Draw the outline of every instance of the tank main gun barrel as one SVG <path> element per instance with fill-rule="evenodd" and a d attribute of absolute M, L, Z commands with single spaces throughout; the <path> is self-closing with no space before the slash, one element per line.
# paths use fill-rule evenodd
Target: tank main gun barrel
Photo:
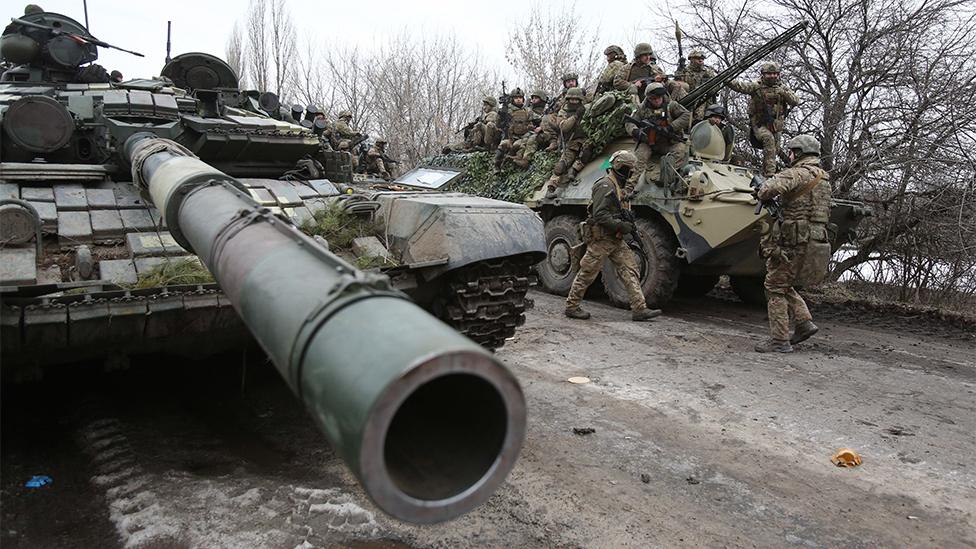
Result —
<path fill-rule="evenodd" d="M 734 79 L 751 66 L 786 43 L 805 29 L 808 25 L 807 21 L 801 21 L 748 54 L 741 59 L 712 78 L 706 81 L 679 100 L 680 104 L 692 112 L 708 98 L 713 96 L 728 82 Z"/>
<path fill-rule="evenodd" d="M 360 272 L 257 203 L 248 194 L 243 184 L 200 160 L 174 142 L 141 132 L 125 141 L 124 156 L 131 163 L 134 181 L 146 190 L 177 241 L 200 258 L 312 418 L 357 477 L 376 505 L 398 519 L 422 524 L 452 519 L 484 502 L 504 480 L 518 456 L 525 433 L 525 401 L 515 377 L 490 354 L 391 289 L 387 277 Z"/>

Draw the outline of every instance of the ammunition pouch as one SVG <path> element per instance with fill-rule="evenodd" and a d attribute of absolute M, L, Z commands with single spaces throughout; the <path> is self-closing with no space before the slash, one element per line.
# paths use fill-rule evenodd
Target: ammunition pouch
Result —
<path fill-rule="evenodd" d="M 822 224 L 805 224 L 807 228 L 807 239 L 805 243 L 805 252 L 802 256 L 802 261 L 796 268 L 796 276 L 795 285 L 806 287 L 818 284 L 824 280 L 831 255 L 831 249 L 827 227 Z"/>
<path fill-rule="evenodd" d="M 594 223 L 585 221 L 578 224 L 578 229 L 581 240 L 585 245 L 591 243 L 594 239 L 594 229 L 598 227 Z"/>

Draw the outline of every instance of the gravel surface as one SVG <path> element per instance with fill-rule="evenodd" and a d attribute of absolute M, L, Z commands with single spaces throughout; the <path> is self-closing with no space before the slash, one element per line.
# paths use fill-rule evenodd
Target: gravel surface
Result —
<path fill-rule="evenodd" d="M 255 352 L 217 359 L 198 364 L 152 356 L 124 372 L 94 374 L 81 365 L 39 383 L 3 386 L 1 545 L 5 547 L 460 547 L 788 547 L 976 547 L 976 341 L 953 330 L 919 329 L 895 315 L 881 322 L 832 313 L 820 322 L 822 332 L 791 355 L 758 355 L 750 350 L 766 333 L 763 312 L 724 300 L 678 301 L 653 323 L 630 323 L 628 312 L 588 301 L 594 319 L 579 322 L 562 317 L 562 298 L 536 292 L 526 325 L 498 354 L 520 378 L 529 404 L 528 436 L 520 459 L 505 485 L 483 506 L 456 521 L 428 527 L 407 526 L 384 515 L 373 506 L 271 368 Z M 836 468 L 829 457 L 843 446 L 857 450 L 865 461 L 855 469 Z M 34 473 L 51 475 L 54 484 L 34 490 L 23 485 Z M 590 384 L 568 384 L 572 376 L 589 376 Z"/>

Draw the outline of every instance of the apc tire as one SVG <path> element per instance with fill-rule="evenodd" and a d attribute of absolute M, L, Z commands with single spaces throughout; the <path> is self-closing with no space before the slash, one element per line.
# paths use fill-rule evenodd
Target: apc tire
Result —
<path fill-rule="evenodd" d="M 631 245 L 636 257 L 642 290 L 649 307 L 659 308 L 670 300 L 678 283 L 680 272 L 680 261 L 675 254 L 677 244 L 672 233 L 654 221 L 642 218 L 636 221 L 643 248 L 647 254 Z M 603 285 L 611 304 L 621 308 L 629 308 L 630 302 L 626 289 L 612 262 L 607 259 L 602 268 Z"/>
<path fill-rule="evenodd" d="M 763 277 L 745 276 L 730 276 L 730 284 L 733 291 L 745 304 L 760 307 L 765 307 L 767 302 L 767 298 L 765 290 Z"/>
<path fill-rule="evenodd" d="M 561 215 L 549 219 L 545 224 L 544 229 L 547 246 L 547 257 L 535 266 L 544 290 L 554 294 L 564 296 L 568 295 L 574 279 L 579 270 L 579 263 L 572 261 L 571 248 L 581 243 L 581 239 L 578 233 L 578 226 L 582 219 L 573 215 Z"/>
<path fill-rule="evenodd" d="M 680 297 L 695 298 L 702 297 L 712 290 L 719 280 L 719 275 L 698 275 L 683 273 L 680 277 L 675 293 Z"/>

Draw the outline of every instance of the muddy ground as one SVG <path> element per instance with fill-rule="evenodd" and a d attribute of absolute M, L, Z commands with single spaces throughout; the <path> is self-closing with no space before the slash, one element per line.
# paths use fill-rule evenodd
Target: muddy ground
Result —
<path fill-rule="evenodd" d="M 521 457 L 507 482 L 485 505 L 454 522 L 419 528 L 392 520 L 375 509 L 273 371 L 252 352 L 245 361 L 239 354 L 197 364 L 150 359 L 124 372 L 93 376 L 80 367 L 38 384 L 3 386 L 1 544 L 6 547 L 545 547 L 976 547 L 976 342 L 971 333 L 896 316 L 870 317 L 823 310 L 820 335 L 791 355 L 757 355 L 750 350 L 764 333 L 764 312 L 725 300 L 678 301 L 653 323 L 635 324 L 623 310 L 588 302 L 594 318 L 586 323 L 563 318 L 560 298 L 537 292 L 525 327 L 498 354 L 520 378 L 529 404 L 528 436 Z M 840 447 L 852 447 L 864 457 L 862 467 L 837 469 L 828 458 Z M 34 474 L 50 475 L 54 483 L 37 490 L 23 485 Z M 573 385 L 566 378 L 589 375 L 590 384 Z M 573 434 L 580 427 L 596 429 L 591 435 Z"/>

